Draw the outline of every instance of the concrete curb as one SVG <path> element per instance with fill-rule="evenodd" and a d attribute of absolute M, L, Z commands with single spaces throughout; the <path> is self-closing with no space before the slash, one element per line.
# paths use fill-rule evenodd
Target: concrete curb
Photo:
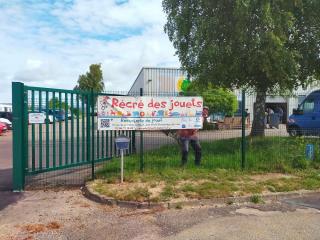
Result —
<path fill-rule="evenodd" d="M 237 197 L 214 198 L 208 199 L 194 200 L 175 202 L 163 202 L 159 203 L 145 202 L 125 201 L 121 200 L 117 200 L 113 198 L 109 198 L 94 191 L 86 185 L 80 188 L 82 193 L 88 199 L 98 203 L 127 208 L 136 209 L 159 209 L 168 208 L 166 209 L 176 208 L 179 206 L 186 206 L 190 207 L 203 206 L 214 206 L 224 204 L 241 204 L 251 202 L 250 200 L 251 196 Z M 259 195 L 263 201 L 278 201 L 289 198 L 296 198 L 304 196 L 308 196 L 320 193 L 320 190 L 313 191 L 305 190 L 298 191 L 282 193 L 278 193 L 264 194 Z"/>
<path fill-rule="evenodd" d="M 119 200 L 102 195 L 94 191 L 86 185 L 82 187 L 81 186 L 81 191 L 84 196 L 90 200 L 91 200 L 98 203 L 105 204 L 112 206 L 117 206 L 126 208 L 137 209 L 149 209 L 162 208 L 164 207 L 163 203 L 142 202 L 128 201 Z"/>

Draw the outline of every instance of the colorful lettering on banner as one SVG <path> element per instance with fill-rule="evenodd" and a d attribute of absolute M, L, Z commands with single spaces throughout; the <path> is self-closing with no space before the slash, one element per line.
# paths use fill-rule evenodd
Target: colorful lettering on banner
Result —
<path fill-rule="evenodd" d="M 202 128 L 202 121 L 203 99 L 200 97 L 151 97 L 145 96 L 141 97 L 119 96 L 98 96 L 98 130 L 151 130 L 174 129 L 197 129 Z"/>

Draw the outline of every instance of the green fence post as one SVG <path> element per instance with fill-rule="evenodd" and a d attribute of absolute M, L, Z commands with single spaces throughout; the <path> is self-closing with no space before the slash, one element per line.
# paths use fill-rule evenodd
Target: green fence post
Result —
<path fill-rule="evenodd" d="M 132 141 L 132 145 L 131 154 L 134 153 L 136 153 L 136 132 L 137 131 L 133 130 L 131 135 Z"/>
<path fill-rule="evenodd" d="M 144 148 L 143 143 L 144 145 L 143 140 L 143 131 L 140 131 L 140 171 L 143 172 L 144 170 L 144 154 L 143 152 Z M 143 96 L 143 88 L 140 88 L 140 96 Z"/>
<path fill-rule="evenodd" d="M 86 156 L 87 154 L 86 159 L 87 157 L 86 161 L 89 163 L 91 160 L 91 150 L 90 152 L 91 146 L 91 139 L 90 134 L 91 136 L 90 119 L 90 111 L 91 107 L 90 103 L 91 97 L 90 92 L 86 94 L 86 101 L 87 99 L 86 106 Z"/>
<path fill-rule="evenodd" d="M 13 115 L 13 191 L 24 191 L 25 175 L 25 164 L 24 154 L 26 145 L 25 140 L 24 123 L 28 120 L 24 118 L 25 107 L 24 88 L 24 84 L 19 82 L 12 82 L 12 93 Z"/>
<path fill-rule="evenodd" d="M 246 165 L 246 137 L 245 133 L 246 127 L 246 119 L 247 115 L 245 109 L 245 90 L 242 90 L 242 103 L 241 107 L 242 119 L 242 132 L 241 155 L 241 165 L 242 169 L 245 169 Z"/>
<path fill-rule="evenodd" d="M 91 89 L 90 98 L 90 103 L 91 110 L 90 108 L 91 121 L 92 139 L 92 143 L 91 154 L 92 152 L 91 159 L 92 157 L 91 162 L 92 160 L 91 166 L 92 180 L 94 180 L 95 176 L 94 166 L 95 156 L 95 136 L 94 113 L 94 94 L 93 89 Z"/>

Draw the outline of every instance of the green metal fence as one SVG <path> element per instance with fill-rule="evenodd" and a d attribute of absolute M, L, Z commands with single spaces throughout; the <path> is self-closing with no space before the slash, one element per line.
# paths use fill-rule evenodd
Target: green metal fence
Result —
<path fill-rule="evenodd" d="M 21 83 L 13 83 L 13 176 L 14 190 L 22 190 L 29 185 L 44 187 L 52 184 L 59 185 L 82 184 L 84 180 L 94 178 L 98 170 L 101 177 L 106 177 L 119 172 L 119 164 L 118 153 L 115 148 L 114 140 L 119 134 L 124 134 L 131 138 L 131 143 L 125 163 L 125 171 L 145 171 L 153 170 L 160 172 L 167 168 L 180 169 L 181 161 L 181 150 L 175 138 L 166 131 L 97 131 L 95 108 L 95 101 L 99 95 L 121 95 L 178 96 L 174 93 L 132 92 L 96 93 L 92 91 L 84 91 L 53 89 L 26 86 Z M 201 167 L 211 169 L 224 169 L 279 172 L 285 172 L 291 169 L 302 168 L 308 166 L 320 168 L 320 134 L 319 127 L 313 129 L 306 129 L 295 137 L 290 136 L 287 126 L 288 118 L 298 106 L 303 108 L 303 101 L 309 94 L 293 96 L 267 96 L 265 110 L 274 108 L 275 114 L 268 114 L 262 117 L 264 137 L 251 137 L 253 119 L 255 115 L 254 108 L 257 97 L 252 93 L 238 92 L 239 111 L 232 116 L 226 116 L 222 119 L 217 120 L 198 134 L 202 149 L 202 156 Z M 28 115 L 33 112 L 43 112 L 47 121 L 43 124 L 28 124 Z M 277 110 L 281 107 L 283 111 L 283 115 L 276 127 L 271 124 L 271 117 L 278 115 Z M 307 101 L 305 112 L 310 111 L 310 105 L 314 106 L 311 113 L 315 114 L 317 101 L 311 104 Z M 194 155 L 191 150 L 187 167 L 194 167 L 193 159 Z M 311 158 L 306 156 L 307 146 L 312 147 L 314 153 Z M 311 121 L 318 122 L 316 118 Z"/>
<path fill-rule="evenodd" d="M 99 132 L 96 128 L 96 122 L 95 101 L 98 95 L 104 94 L 91 91 L 67 90 L 25 86 L 24 84 L 15 81 L 12 85 L 13 119 L 13 189 L 19 191 L 24 189 L 26 182 L 32 183 L 36 185 L 41 181 L 45 184 L 54 183 L 65 183 L 67 177 L 75 182 L 80 182 L 88 178 L 94 178 L 95 172 L 95 168 L 101 163 L 111 159 L 118 154 L 114 146 L 114 139 L 120 134 L 125 134 L 131 138 L 131 144 L 127 154 L 131 153 L 135 151 L 135 133 L 131 131 L 103 131 Z M 45 122 L 42 124 L 37 124 L 29 123 L 28 118 L 29 113 L 41 113 L 45 115 Z"/>

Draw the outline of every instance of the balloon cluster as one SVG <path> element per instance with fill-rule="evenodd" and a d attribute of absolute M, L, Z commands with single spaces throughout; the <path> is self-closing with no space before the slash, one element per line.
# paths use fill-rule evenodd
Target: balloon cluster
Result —
<path fill-rule="evenodd" d="M 186 92 L 187 89 L 191 82 L 189 79 L 185 78 L 183 76 L 179 78 L 177 84 L 177 88 L 179 92 Z"/>

